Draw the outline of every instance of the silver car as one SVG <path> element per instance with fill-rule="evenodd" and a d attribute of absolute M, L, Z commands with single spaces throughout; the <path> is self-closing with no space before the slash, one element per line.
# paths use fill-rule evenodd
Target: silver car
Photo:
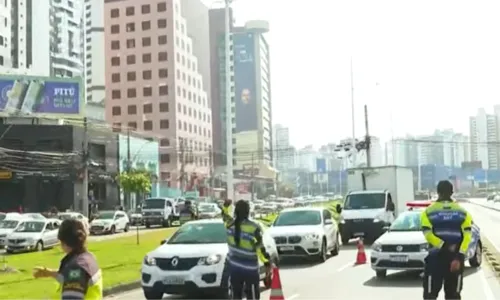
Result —
<path fill-rule="evenodd" d="M 41 251 L 45 249 L 52 248 L 58 244 L 58 231 L 60 223 L 60 220 L 54 219 L 48 219 L 44 220 L 23 220 L 16 230 L 9 235 L 8 235 L 6 243 L 6 249 L 7 253 L 11 253 L 25 251 Z"/>

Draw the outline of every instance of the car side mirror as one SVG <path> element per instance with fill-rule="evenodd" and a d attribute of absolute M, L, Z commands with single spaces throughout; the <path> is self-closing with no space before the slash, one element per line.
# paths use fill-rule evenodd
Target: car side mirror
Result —
<path fill-rule="evenodd" d="M 331 219 L 325 219 L 324 222 L 325 225 L 329 225 L 333 224 L 333 220 Z"/>
<path fill-rule="evenodd" d="M 336 207 L 336 211 L 339 215 L 342 211 L 342 206 L 339 204 L 338 203 Z"/>

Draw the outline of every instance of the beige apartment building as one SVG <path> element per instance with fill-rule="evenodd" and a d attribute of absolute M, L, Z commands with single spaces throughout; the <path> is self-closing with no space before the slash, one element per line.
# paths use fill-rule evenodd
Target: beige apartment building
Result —
<path fill-rule="evenodd" d="M 106 120 L 114 125 L 115 130 L 131 130 L 143 134 L 149 134 L 160 139 L 161 181 L 168 183 L 172 187 L 179 187 L 181 165 L 187 173 L 208 174 L 210 160 L 209 160 L 212 143 L 211 107 L 205 86 L 210 81 L 204 82 L 193 47 L 193 42 L 188 33 L 186 21 L 181 15 L 181 0 L 105 0 L 104 19 L 105 17 Z M 196 27 L 201 24 L 189 24 Z"/>

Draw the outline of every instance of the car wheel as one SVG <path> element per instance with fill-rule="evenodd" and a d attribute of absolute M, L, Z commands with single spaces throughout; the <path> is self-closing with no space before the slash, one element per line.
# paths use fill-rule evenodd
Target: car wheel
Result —
<path fill-rule="evenodd" d="M 150 224 L 146 222 L 145 225 L 145 226 L 148 230 L 151 226 Z"/>
<path fill-rule="evenodd" d="M 332 251 L 331 250 L 331 255 L 333 256 L 337 256 L 339 254 L 340 246 L 339 235 L 337 234 L 335 242 L 335 245 Z"/>
<path fill-rule="evenodd" d="M 130 226 L 128 223 L 125 225 L 124 232 L 128 232 L 129 230 L 129 226 Z"/>
<path fill-rule="evenodd" d="M 156 288 L 152 288 L 150 289 L 143 289 L 144 297 L 149 300 L 153 300 L 162 299 L 164 294 L 162 290 Z"/>
<path fill-rule="evenodd" d="M 169 217 L 168 219 L 163 221 L 162 226 L 165 227 L 171 227 L 171 221 Z"/>
<path fill-rule="evenodd" d="M 36 244 L 35 249 L 37 251 L 43 251 L 44 247 L 43 248 L 43 243 L 42 241 L 38 241 Z"/>
<path fill-rule="evenodd" d="M 6 253 L 8 254 L 12 254 L 15 252 L 13 251 L 14 250 L 6 249 Z"/>
<path fill-rule="evenodd" d="M 321 249 L 319 255 L 318 253 L 318 258 L 319 262 L 325 262 L 327 259 L 327 254 L 326 243 L 325 239 L 323 239 Z"/>
<path fill-rule="evenodd" d="M 387 270 L 377 270 L 376 273 L 376 277 L 379 278 L 385 278 L 387 275 Z"/>
<path fill-rule="evenodd" d="M 472 267 L 476 268 L 480 266 L 482 262 L 482 246 L 480 242 L 478 242 L 475 253 L 473 257 L 469 259 L 469 263 L 471 266 Z"/>
<path fill-rule="evenodd" d="M 114 225 L 113 225 L 110 230 L 110 234 L 115 234 L 116 233 L 116 229 Z"/>

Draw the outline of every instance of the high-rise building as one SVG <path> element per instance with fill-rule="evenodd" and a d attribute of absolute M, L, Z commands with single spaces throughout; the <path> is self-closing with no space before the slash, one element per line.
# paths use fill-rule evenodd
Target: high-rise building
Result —
<path fill-rule="evenodd" d="M 195 53 L 193 39 L 199 39 L 195 36 L 189 36 L 188 25 L 180 9 L 190 9 L 189 5 L 181 6 L 181 0 L 107 0 L 105 4 L 104 14 L 105 18 L 106 54 L 106 118 L 118 130 L 134 130 L 155 135 L 160 138 L 160 180 L 172 187 L 181 186 L 182 169 L 207 175 L 209 167 L 209 153 L 212 143 L 211 110 L 207 93 L 204 87 L 202 71 Z M 197 34 L 194 29 L 190 34 Z"/>
<path fill-rule="evenodd" d="M 85 78 L 86 100 L 87 102 L 104 104 L 104 100 L 106 95 L 105 88 L 105 54 L 105 46 L 104 23 L 104 0 L 85 0 L 85 13 L 84 17 L 85 23 L 84 43 L 85 47 L 84 51 L 85 55 L 84 64 L 85 62 Z"/>
<path fill-rule="evenodd" d="M 234 28 L 233 38 L 234 54 L 235 100 L 235 125 L 234 132 L 236 169 L 244 169 L 244 166 L 252 161 L 258 164 L 261 169 L 272 170 L 273 163 L 271 95 L 269 53 L 269 46 L 263 34 L 269 30 L 268 22 L 262 21 L 248 21 L 244 27 Z"/>
<path fill-rule="evenodd" d="M 83 67 L 83 43 L 82 18 L 83 6 L 81 0 L 68 0 L 64 1 L 58 0 L 19 0 L 17 1 L 5 1 L 0 7 L 0 59 L 0 70 L 5 74 L 23 74 L 43 76 L 68 77 L 77 77 L 82 75 Z"/>
<path fill-rule="evenodd" d="M 480 108 L 475 116 L 471 116 L 469 120 L 470 132 L 470 153 L 472 161 L 481 161 L 483 168 L 493 169 L 497 169 L 500 167 L 499 163 L 500 155 L 499 147 L 500 135 L 499 125 L 500 105 L 496 105 L 494 108 L 494 114 L 488 114 L 484 108 Z"/>
<path fill-rule="evenodd" d="M 284 171 L 294 167 L 293 160 L 294 152 L 290 144 L 289 128 L 284 126 L 280 124 L 273 125 L 273 157 L 274 167 L 280 171 Z"/>

